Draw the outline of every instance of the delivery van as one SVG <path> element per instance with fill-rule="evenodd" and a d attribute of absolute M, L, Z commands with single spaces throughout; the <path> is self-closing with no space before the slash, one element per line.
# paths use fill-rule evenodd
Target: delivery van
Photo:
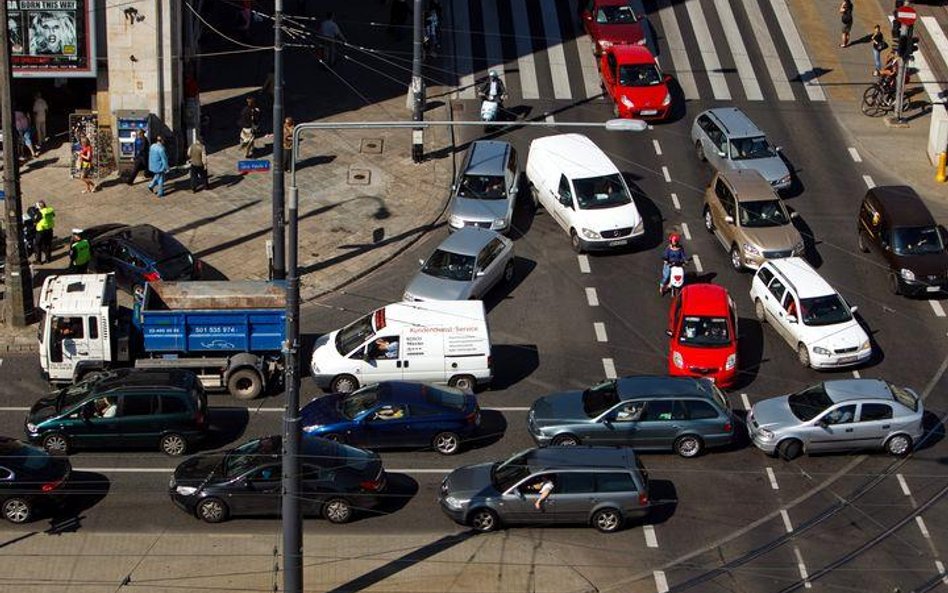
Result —
<path fill-rule="evenodd" d="M 489 384 L 492 377 L 491 348 L 485 310 L 481 300 L 464 301 L 440 301 L 406 302 L 390 304 L 320 338 L 315 342 L 311 364 L 312 374 L 318 386 L 333 393 L 350 393 L 361 386 L 390 380 L 421 381 L 443 383 L 472 392 L 478 385 Z"/>

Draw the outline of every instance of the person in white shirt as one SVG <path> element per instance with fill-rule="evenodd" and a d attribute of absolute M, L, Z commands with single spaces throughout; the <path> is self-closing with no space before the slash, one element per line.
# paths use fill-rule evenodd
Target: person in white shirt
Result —
<path fill-rule="evenodd" d="M 551 494 L 555 486 L 551 476 L 542 476 L 533 484 L 532 488 L 540 494 L 534 505 L 537 510 L 542 510 L 543 503 Z"/>
<path fill-rule="evenodd" d="M 34 118 L 34 122 L 37 134 L 36 143 L 39 146 L 43 146 L 48 138 L 46 125 L 47 115 L 49 108 L 47 103 L 43 98 L 40 92 L 36 92 L 34 96 L 34 102 L 32 108 Z"/>
<path fill-rule="evenodd" d="M 319 35 L 326 48 L 326 61 L 331 66 L 335 64 L 338 58 L 338 40 L 344 43 L 348 42 L 338 25 L 334 20 L 334 12 L 327 12 L 325 19 L 319 24 Z"/>

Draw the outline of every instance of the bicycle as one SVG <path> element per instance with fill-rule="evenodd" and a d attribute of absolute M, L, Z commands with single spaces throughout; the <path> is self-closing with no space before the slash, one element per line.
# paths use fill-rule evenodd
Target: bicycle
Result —
<path fill-rule="evenodd" d="M 880 81 L 873 84 L 866 89 L 863 94 L 861 106 L 862 113 L 870 117 L 880 117 L 895 110 L 896 106 L 896 91 L 895 87 L 886 81 Z M 903 96 L 902 112 L 906 111 L 909 105 L 909 101 L 907 97 Z"/>

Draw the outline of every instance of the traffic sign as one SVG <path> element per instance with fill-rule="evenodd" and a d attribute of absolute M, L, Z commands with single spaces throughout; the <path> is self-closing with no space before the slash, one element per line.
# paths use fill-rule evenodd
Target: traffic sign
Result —
<path fill-rule="evenodd" d="M 237 164 L 238 172 L 243 173 L 256 173 L 269 172 L 271 165 L 270 161 L 265 159 L 260 160 L 239 160 Z"/>
<path fill-rule="evenodd" d="M 902 24 L 906 26 L 910 26 L 914 25 L 917 19 L 917 13 L 914 8 L 908 6 L 904 6 L 897 9 L 896 14 L 896 19 Z"/>
<path fill-rule="evenodd" d="M 5 192 L 4 190 L 0 190 L 0 201 L 6 200 L 5 199 Z"/>

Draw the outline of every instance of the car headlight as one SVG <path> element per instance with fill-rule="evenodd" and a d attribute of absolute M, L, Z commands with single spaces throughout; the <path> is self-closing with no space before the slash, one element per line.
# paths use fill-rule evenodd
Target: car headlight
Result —
<path fill-rule="evenodd" d="M 861 344 L 859 349 L 862 350 L 866 350 L 871 348 L 871 344 L 869 339 L 867 339 Z"/>
<path fill-rule="evenodd" d="M 671 94 L 667 93 L 663 101 L 662 102 L 662 106 L 668 106 L 671 102 Z"/>
<path fill-rule="evenodd" d="M 758 428 L 757 431 L 758 434 L 762 439 L 767 440 L 773 439 L 774 433 L 767 429 L 762 428 Z"/>
<path fill-rule="evenodd" d="M 464 505 L 467 501 L 462 500 L 457 498 L 453 496 L 449 496 L 444 499 L 445 504 L 450 508 L 458 510 L 462 509 Z"/>
<path fill-rule="evenodd" d="M 449 226 L 456 228 L 460 228 L 464 226 L 464 221 L 459 216 L 455 215 L 450 215 L 448 221 Z"/>
<path fill-rule="evenodd" d="M 913 271 L 906 268 L 900 269 L 900 274 L 903 279 L 907 281 L 915 281 L 915 275 Z"/>
<path fill-rule="evenodd" d="M 816 346 L 812 349 L 815 354 L 823 355 L 821 356 L 827 356 L 831 355 L 831 351 L 825 348 L 817 346 Z"/>
<path fill-rule="evenodd" d="M 673 354 L 673 361 L 674 365 L 678 368 L 684 368 L 683 356 L 679 352 L 675 351 Z"/>
<path fill-rule="evenodd" d="M 783 185 L 789 183 L 791 180 L 791 175 L 789 174 L 782 177 L 773 183 L 776 185 Z"/>
<path fill-rule="evenodd" d="M 612 46 L 614 44 L 610 41 L 606 40 L 599 40 L 598 43 L 601 49 L 606 49 Z"/>
<path fill-rule="evenodd" d="M 728 356 L 727 360 L 726 358 L 725 370 L 732 370 L 736 365 L 736 353 Z"/>
<path fill-rule="evenodd" d="M 27 423 L 26 426 L 27 431 L 31 432 L 36 432 L 37 428 L 37 425 L 33 423 Z"/>
<path fill-rule="evenodd" d="M 620 98 L 620 102 L 625 106 L 630 109 L 634 107 L 634 102 L 626 96 L 622 95 Z"/>
<path fill-rule="evenodd" d="M 313 433 L 318 431 L 321 427 L 322 426 L 317 424 L 315 425 L 305 426 L 302 428 L 303 432 L 308 433 Z"/>
<path fill-rule="evenodd" d="M 755 246 L 747 243 L 744 243 L 742 246 L 745 254 L 753 256 L 759 256 L 760 252 Z"/>
<path fill-rule="evenodd" d="M 640 218 L 639 222 L 633 227 L 632 235 L 638 235 L 644 233 L 644 219 Z"/>
<path fill-rule="evenodd" d="M 190 496 L 197 492 L 197 488 L 190 486 L 178 486 L 174 489 L 177 493 L 183 496 Z"/>
<path fill-rule="evenodd" d="M 492 226 L 493 228 L 500 229 L 506 228 L 507 224 L 507 222 L 505 218 L 498 218 L 493 221 Z"/>
<path fill-rule="evenodd" d="M 599 233 L 590 229 L 582 228 L 581 232 L 584 237 L 588 239 L 593 239 L 597 240 L 602 238 Z"/>

